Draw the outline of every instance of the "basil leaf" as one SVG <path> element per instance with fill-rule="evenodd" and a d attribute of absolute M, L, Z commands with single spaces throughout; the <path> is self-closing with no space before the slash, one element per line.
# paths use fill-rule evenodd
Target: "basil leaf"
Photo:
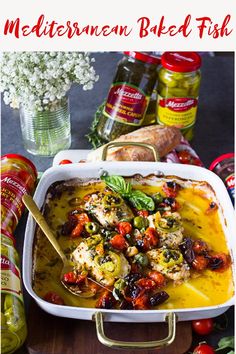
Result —
<path fill-rule="evenodd" d="M 106 184 L 109 187 L 114 191 L 122 195 L 126 195 L 127 187 L 126 183 L 123 177 L 114 175 L 112 176 L 102 176 L 101 178 Z"/>
<path fill-rule="evenodd" d="M 128 197 L 129 201 L 133 204 L 133 206 L 139 210 L 144 210 L 142 209 L 153 211 L 155 208 L 155 204 L 152 198 L 148 196 L 144 193 L 142 191 L 136 190 L 132 190 L 134 191 L 131 191 L 129 196 Z"/>
<path fill-rule="evenodd" d="M 223 337 L 218 343 L 218 349 L 217 347 L 216 351 L 221 350 L 227 348 L 234 349 L 234 336 L 229 336 L 227 337 Z"/>

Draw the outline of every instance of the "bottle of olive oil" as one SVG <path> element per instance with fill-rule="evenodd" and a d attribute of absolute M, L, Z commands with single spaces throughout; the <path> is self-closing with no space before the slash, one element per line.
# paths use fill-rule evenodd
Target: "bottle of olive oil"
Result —
<path fill-rule="evenodd" d="M 1 230 L 1 354 L 7 354 L 14 353 L 24 342 L 26 338 L 27 332 L 22 291 L 21 282 L 21 277 L 19 267 L 19 259 L 18 254 L 14 246 L 15 241 L 13 236 L 5 230 Z"/>

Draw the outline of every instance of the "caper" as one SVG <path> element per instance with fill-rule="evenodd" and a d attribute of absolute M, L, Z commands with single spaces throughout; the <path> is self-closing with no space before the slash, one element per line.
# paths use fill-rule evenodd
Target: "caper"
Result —
<path fill-rule="evenodd" d="M 85 230 L 90 234 L 95 234 L 98 230 L 99 229 L 98 225 L 94 222 L 87 222 L 85 225 Z"/>
<path fill-rule="evenodd" d="M 133 223 L 134 227 L 140 230 L 140 229 L 147 228 L 149 224 L 148 220 L 146 220 L 148 219 L 141 216 L 138 216 L 134 218 Z"/>
<path fill-rule="evenodd" d="M 139 254 L 138 252 L 138 254 L 134 256 L 134 261 L 138 263 L 143 267 L 146 267 L 149 263 L 149 262 L 148 258 L 146 254 L 140 252 Z"/>

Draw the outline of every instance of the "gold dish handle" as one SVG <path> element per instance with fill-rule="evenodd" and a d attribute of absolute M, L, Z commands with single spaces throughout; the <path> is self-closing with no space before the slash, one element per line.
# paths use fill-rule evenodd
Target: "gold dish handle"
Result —
<path fill-rule="evenodd" d="M 176 333 L 176 314 L 171 312 L 166 315 L 166 321 L 168 324 L 168 334 L 166 338 L 154 341 L 144 342 L 129 342 L 114 340 L 109 338 L 104 334 L 103 321 L 103 316 L 101 312 L 96 312 L 95 315 L 96 329 L 98 340 L 104 345 L 114 349 L 131 349 L 129 350 L 138 349 L 156 349 L 165 347 L 169 345 L 174 341 Z"/>
<path fill-rule="evenodd" d="M 155 145 L 148 143 L 130 142 L 112 142 L 105 144 L 102 150 L 102 155 L 101 157 L 102 161 L 106 161 L 108 149 L 113 147 L 130 146 L 138 146 L 146 148 L 152 151 L 154 158 L 154 159 L 156 162 L 160 160 L 159 155 L 156 149 Z"/>

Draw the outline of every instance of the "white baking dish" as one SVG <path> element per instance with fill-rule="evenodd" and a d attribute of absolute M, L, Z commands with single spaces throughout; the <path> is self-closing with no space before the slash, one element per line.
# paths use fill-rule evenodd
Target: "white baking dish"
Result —
<path fill-rule="evenodd" d="M 73 164 L 54 167 L 49 168 L 43 175 L 39 183 L 35 193 L 34 198 L 40 209 L 43 204 L 47 190 L 52 183 L 56 181 L 65 180 L 77 177 L 83 178 L 88 177 L 99 177 L 104 170 L 111 174 L 117 174 L 125 176 L 129 176 L 138 173 L 144 176 L 151 174 L 158 174 L 173 175 L 188 179 L 205 181 L 209 183 L 214 190 L 222 208 L 220 208 L 222 224 L 226 237 L 229 251 L 233 260 L 235 259 L 233 243 L 234 243 L 236 232 L 236 228 L 234 220 L 234 210 L 226 189 L 223 183 L 217 175 L 206 169 L 200 167 L 194 166 L 156 162 L 102 162 L 98 163 Z M 26 228 L 23 256 L 23 279 L 25 287 L 29 293 L 43 310 L 53 315 L 72 318 L 88 320 L 92 320 L 95 313 L 102 313 L 105 321 L 124 322 L 161 322 L 166 320 L 168 313 L 170 315 L 169 319 L 173 320 L 173 314 L 177 315 L 178 321 L 184 321 L 202 318 L 214 317 L 219 315 L 226 311 L 235 302 L 233 297 L 225 303 L 217 306 L 169 310 L 103 310 L 92 308 L 85 308 L 55 305 L 45 301 L 37 296 L 32 288 L 32 251 L 35 228 L 35 223 L 29 215 Z"/>

